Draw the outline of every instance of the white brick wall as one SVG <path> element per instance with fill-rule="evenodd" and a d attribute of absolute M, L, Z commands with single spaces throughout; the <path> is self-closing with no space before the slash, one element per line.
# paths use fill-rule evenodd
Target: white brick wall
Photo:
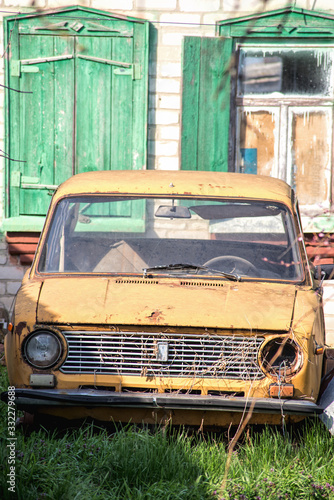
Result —
<path fill-rule="evenodd" d="M 326 326 L 326 344 L 334 348 L 334 280 L 329 280 L 324 282 L 324 293 L 323 297 L 324 303 L 325 320 Z"/>
<path fill-rule="evenodd" d="M 160 95 L 162 96 L 158 96 L 158 105 L 160 108 L 167 109 L 180 109 L 181 96 L 177 95 Z"/>
<path fill-rule="evenodd" d="M 223 3 L 223 9 L 225 12 L 248 11 L 259 11 L 263 10 L 263 1 L 259 0 L 224 0 Z"/>
<path fill-rule="evenodd" d="M 96 0 L 93 2 L 87 0 L 87 4 L 86 2 L 80 5 L 93 6 L 90 4 L 94 3 L 94 8 L 105 10 L 113 11 L 120 10 L 129 10 L 133 9 L 134 5 L 134 1 L 132 0 Z M 70 4 L 73 5 L 73 2 Z"/>
<path fill-rule="evenodd" d="M 220 0 L 179 0 L 180 10 L 182 12 L 199 12 L 204 13 L 202 12 L 216 11 L 220 9 Z"/>
<path fill-rule="evenodd" d="M 31 0 L 2 0 L 2 8 L 3 12 L 0 16 L 0 24 L 7 9 L 9 15 L 44 7 L 48 9 L 77 4 L 120 14 L 147 19 L 152 23 L 152 29 L 156 31 L 156 45 L 151 47 L 152 58 L 150 64 L 148 134 L 149 138 L 148 161 L 148 168 L 176 170 L 180 168 L 179 162 L 180 140 L 181 76 L 182 70 L 181 63 L 182 43 L 184 36 L 215 36 L 215 21 L 252 14 L 256 11 L 273 10 L 289 5 L 289 0 L 269 0 L 265 3 L 261 0 L 77 0 L 35 0 L 33 8 Z M 10 303 L 25 269 L 9 259 L 6 248 L 6 244 L 2 238 L 0 245 L 0 303 L 3 295 L 6 304 Z M 4 173 L 3 160 L 0 156 L 0 222 L 4 213 Z M 4 136 L 3 89 L 0 88 L 0 149 L 4 149 Z M 334 0 L 317 0 L 314 8 L 334 13 Z M 311 10 L 315 0 L 296 0 L 296 6 Z M 3 83 L 3 59 L 0 63 L 0 78 Z M 0 43 L 1 54 L 3 54 L 2 33 L 2 25 L 1 27 Z"/>
<path fill-rule="evenodd" d="M 178 170 L 179 168 L 179 159 L 175 157 L 176 158 L 166 157 L 158 157 L 157 169 L 162 170 Z"/>
<path fill-rule="evenodd" d="M 166 62 L 181 62 L 181 50 L 177 47 L 167 46 L 160 44 L 157 50 L 158 56 L 158 60 Z"/>
<path fill-rule="evenodd" d="M 17 264 L 16 259 L 10 258 L 7 251 L 7 245 L 4 237 L 0 237 L 0 306 L 3 305 L 9 312 L 11 309 L 13 304 L 13 300 L 16 293 L 20 285 L 22 279 L 26 270 L 26 268 Z"/>
<path fill-rule="evenodd" d="M 155 91 L 159 93 L 173 93 L 180 94 L 180 90 L 181 84 L 180 80 L 170 78 L 166 78 L 164 79 L 160 78 L 155 80 L 151 79 L 149 87 L 150 91 L 153 92 Z"/>
<path fill-rule="evenodd" d="M 182 43 L 184 36 L 198 36 L 198 32 L 193 29 L 190 32 L 190 30 L 186 33 L 178 31 L 167 31 L 165 27 L 164 29 L 165 31 L 166 32 L 162 33 L 161 41 L 162 45 L 167 46 L 177 46 L 181 48 Z M 175 30 L 175 27 L 172 29 Z"/>
<path fill-rule="evenodd" d="M 177 111 L 159 110 L 154 110 L 156 111 L 151 111 L 149 114 L 150 122 L 151 124 L 164 125 L 171 125 L 179 123 L 179 112 Z"/>
<path fill-rule="evenodd" d="M 171 62 L 165 62 L 158 64 L 158 76 L 170 78 L 168 77 L 175 77 L 180 78 L 181 76 L 181 63 L 179 62 L 175 63 Z"/>
<path fill-rule="evenodd" d="M 135 3 L 134 8 L 151 11 L 150 10 L 154 11 L 158 10 L 158 11 L 162 10 L 161 11 L 165 10 L 172 11 L 176 10 L 177 6 L 177 0 L 134 0 Z"/>
<path fill-rule="evenodd" d="M 160 130 L 160 135 L 161 139 L 166 140 L 176 140 L 178 141 L 180 137 L 180 127 L 178 126 L 167 126 L 165 127 L 161 127 Z"/>
<path fill-rule="evenodd" d="M 170 26 L 174 27 L 175 25 L 179 25 L 180 27 L 190 25 L 193 27 L 199 27 L 201 22 L 201 14 L 188 14 L 174 13 L 172 14 L 162 14 L 159 19 L 159 22 L 165 26 Z"/>
<path fill-rule="evenodd" d="M 334 3 L 328 0 L 316 0 L 315 3 L 315 9 L 320 10 L 333 10 L 334 8 Z M 311 6 L 310 8 L 312 8 Z"/>

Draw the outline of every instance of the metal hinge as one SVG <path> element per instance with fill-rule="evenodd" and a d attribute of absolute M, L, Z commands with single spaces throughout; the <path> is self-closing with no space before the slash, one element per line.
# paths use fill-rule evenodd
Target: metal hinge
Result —
<path fill-rule="evenodd" d="M 142 78 L 141 73 L 141 68 L 140 64 L 135 64 L 106 59 L 91 56 L 87 56 L 79 54 L 77 56 L 78 58 L 107 65 L 116 66 L 116 67 L 113 71 L 114 74 L 124 76 L 128 75 L 132 76 L 132 80 L 137 80 Z"/>
<path fill-rule="evenodd" d="M 133 64 L 131 68 L 115 68 L 112 72 L 116 75 L 124 76 L 128 75 L 132 76 L 133 81 L 134 80 L 138 80 L 142 78 L 141 73 L 141 68 L 140 64 Z"/>
<path fill-rule="evenodd" d="M 58 187 L 58 185 L 44 184 L 40 184 L 40 177 L 23 176 L 21 172 L 17 171 L 13 171 L 11 175 L 11 183 L 12 187 L 15 187 L 25 189 L 51 190 L 56 190 Z"/>
<path fill-rule="evenodd" d="M 130 68 L 132 65 L 131 63 L 122 62 L 118 61 L 101 58 L 92 56 L 88 56 L 80 54 L 76 56 L 80 59 L 88 60 L 89 61 L 96 62 L 104 64 L 122 67 L 126 68 Z"/>
<path fill-rule="evenodd" d="M 56 56 L 40 58 L 36 59 L 32 59 L 12 60 L 11 63 L 11 77 L 20 77 L 22 73 L 38 73 L 40 68 L 34 65 L 38 64 L 73 59 L 73 55 L 63 55 L 61 56 Z"/>

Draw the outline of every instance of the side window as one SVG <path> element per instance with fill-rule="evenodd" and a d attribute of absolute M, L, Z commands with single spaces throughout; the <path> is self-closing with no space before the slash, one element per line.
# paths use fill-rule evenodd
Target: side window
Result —
<path fill-rule="evenodd" d="M 147 98 L 148 90 L 148 22 L 132 18 L 119 18 L 104 12 L 78 7 L 43 16 L 21 16 L 6 19 L 6 32 L 9 58 L 6 67 L 6 84 L 11 90 L 7 90 L 7 189 L 8 193 L 5 230 L 40 230 L 50 199 L 49 195 L 62 182 L 74 174 L 92 170 L 143 169 L 146 163 Z"/>

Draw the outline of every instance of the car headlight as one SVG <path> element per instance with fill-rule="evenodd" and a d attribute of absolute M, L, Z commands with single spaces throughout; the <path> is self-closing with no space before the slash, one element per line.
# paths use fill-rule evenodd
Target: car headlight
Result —
<path fill-rule="evenodd" d="M 295 374 L 299 371 L 302 365 L 302 351 L 296 342 L 289 338 L 280 337 L 271 340 L 265 344 L 261 351 L 260 358 L 262 369 L 269 374 L 282 379 L 293 376 Z"/>
<path fill-rule="evenodd" d="M 33 366 L 39 368 L 48 368 L 52 366 L 60 359 L 62 352 L 62 345 L 58 337 L 54 333 L 47 331 L 38 331 L 28 337 L 24 345 L 24 355 L 27 361 Z"/>

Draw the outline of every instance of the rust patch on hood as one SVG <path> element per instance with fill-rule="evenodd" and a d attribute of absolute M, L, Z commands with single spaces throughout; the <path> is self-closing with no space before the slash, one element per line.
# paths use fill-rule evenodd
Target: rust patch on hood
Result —
<path fill-rule="evenodd" d="M 27 324 L 27 322 L 26 321 L 23 321 L 19 322 L 15 329 L 15 334 L 16 332 L 19 336 L 21 335 L 23 330 L 26 328 Z"/>
<path fill-rule="evenodd" d="M 163 319 L 163 315 L 162 311 L 156 310 L 157 311 L 153 311 L 148 317 L 149 320 L 151 321 L 158 322 Z"/>

